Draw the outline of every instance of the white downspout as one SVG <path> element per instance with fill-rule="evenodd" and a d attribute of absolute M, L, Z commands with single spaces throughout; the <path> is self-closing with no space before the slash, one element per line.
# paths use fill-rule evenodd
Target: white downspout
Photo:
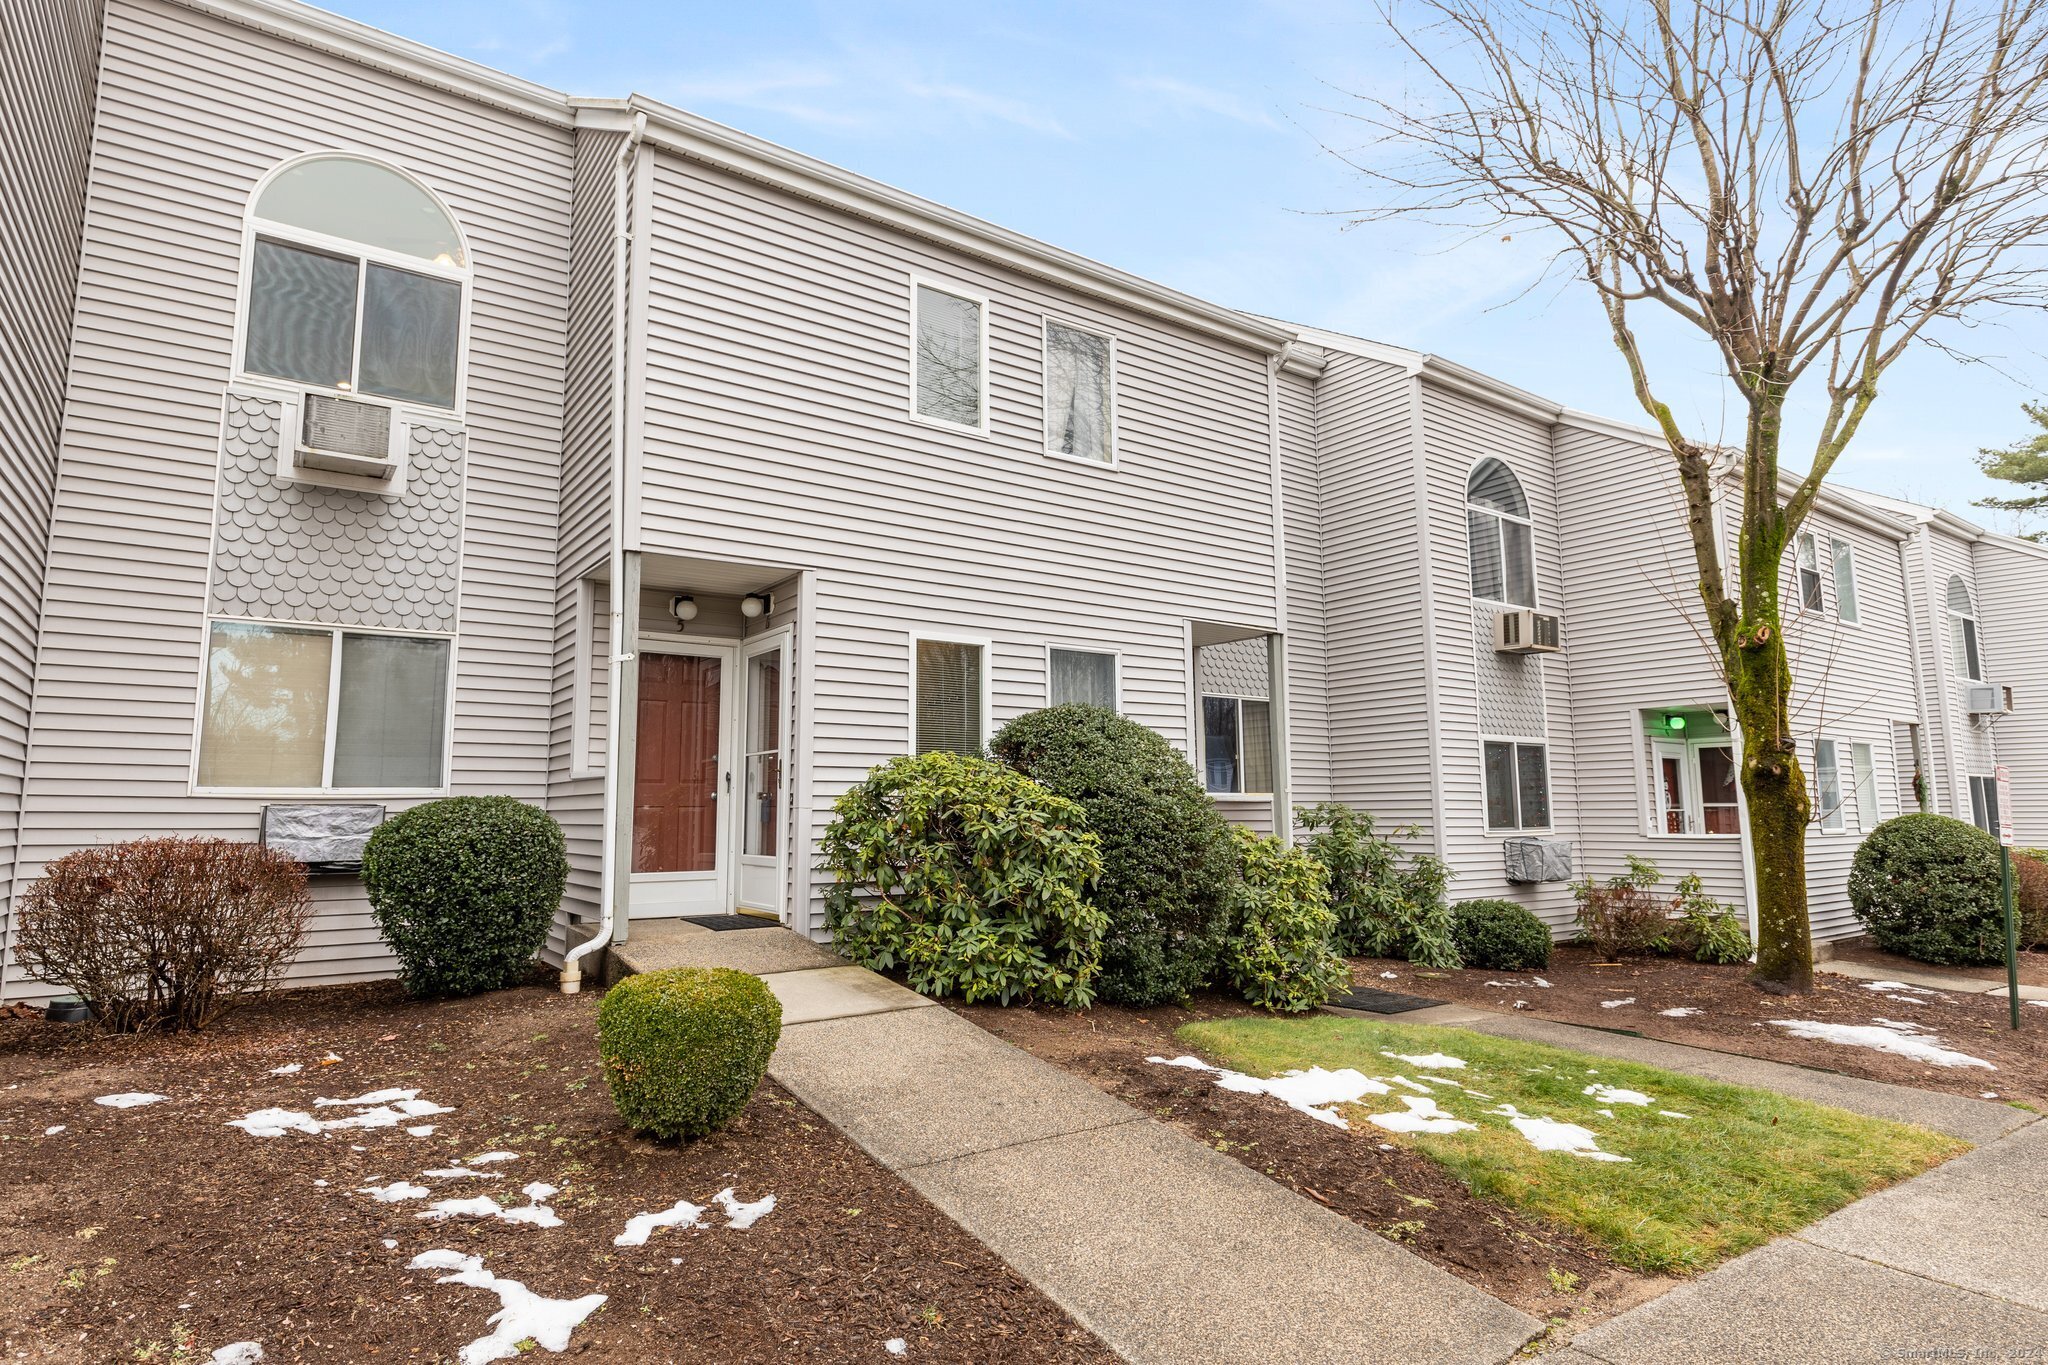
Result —
<path fill-rule="evenodd" d="M 647 115 L 637 111 L 614 164 L 615 232 L 612 312 L 611 437 L 611 488 L 607 643 L 609 647 L 603 814 L 600 867 L 600 916 L 595 934 L 566 952 L 559 982 L 564 995 L 580 991 L 582 958 L 608 945 L 614 932 L 614 883 L 618 858 L 615 815 L 620 797 L 618 782 L 622 721 L 621 704 L 623 666 L 631 659 L 632 619 L 620 588 L 625 578 L 626 408 L 627 328 L 632 211 L 632 165 L 644 134 Z"/>

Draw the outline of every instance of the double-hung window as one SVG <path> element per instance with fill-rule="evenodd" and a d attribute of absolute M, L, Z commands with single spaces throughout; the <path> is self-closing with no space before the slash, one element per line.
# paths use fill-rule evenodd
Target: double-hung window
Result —
<path fill-rule="evenodd" d="M 980 753 L 987 741 L 987 646 L 982 642 L 919 638 L 913 642 L 914 685 L 912 751 L 919 754 L 937 751 L 970 754 Z"/>
<path fill-rule="evenodd" d="M 1817 738 L 1814 745 L 1814 791 L 1813 804 L 1816 817 L 1823 831 L 1840 832 L 1846 829 L 1841 773 L 1837 744 L 1833 739 Z"/>
<path fill-rule="evenodd" d="M 1215 794 L 1271 793 L 1274 784 L 1273 735 L 1269 700 L 1220 695 L 1205 695 L 1201 698 L 1203 771 L 1207 790 Z"/>
<path fill-rule="evenodd" d="M 986 351 L 987 301 L 982 297 L 918 281 L 913 286 L 912 414 L 921 420 L 979 431 L 986 430 Z"/>
<path fill-rule="evenodd" d="M 1823 605 L 1821 576 L 1819 570 L 1817 541 L 1813 533 L 1802 533 L 1796 538 L 1795 561 L 1795 585 L 1797 606 L 1800 611 L 1820 611 Z"/>
<path fill-rule="evenodd" d="M 1970 775 L 1968 779 L 1972 823 L 1987 833 L 1995 835 L 1999 832 L 2000 816 L 1996 776 L 1980 775 Z"/>
<path fill-rule="evenodd" d="M 457 408 L 467 255 L 453 221 L 428 191 L 396 170 L 361 158 L 335 155 L 310 157 L 283 170 L 264 187 L 253 205 L 241 368 L 244 373 L 331 391 L 447 409 Z"/>
<path fill-rule="evenodd" d="M 1045 323 L 1043 360 L 1046 452 L 1106 464 L 1115 463 L 1114 418 L 1114 345 L 1112 337 L 1047 319 Z"/>
<path fill-rule="evenodd" d="M 1501 740 L 1483 741 L 1483 758 L 1486 827 L 1491 831 L 1542 830 L 1551 828 L 1550 798 L 1547 768 L 1547 746 L 1541 743 Z"/>
<path fill-rule="evenodd" d="M 1947 590 L 1947 600 L 1950 625 L 1952 670 L 1962 679 L 1975 682 L 1983 681 L 1978 625 L 1970 592 L 1962 577 L 1956 574 L 1950 578 Z"/>
<path fill-rule="evenodd" d="M 1488 458 L 1475 465 L 1468 482 L 1468 527 L 1471 593 L 1476 600 L 1531 607 L 1536 605 L 1533 552 L 1533 532 L 1527 499 L 1514 473 L 1500 460 Z"/>
<path fill-rule="evenodd" d="M 1863 832 L 1873 831 L 1883 818 L 1880 804 L 1874 746 L 1863 742 L 1851 743 L 1851 754 L 1858 829 Z"/>
<path fill-rule="evenodd" d="M 1836 614 L 1839 620 L 1854 624 L 1860 620 L 1852 544 L 1845 539 L 1837 537 L 1831 540 L 1831 555 L 1836 594 Z"/>
<path fill-rule="evenodd" d="M 1085 704 L 1113 710 L 1118 709 L 1119 658 L 1115 653 L 1051 646 L 1048 650 L 1048 705 Z"/>
<path fill-rule="evenodd" d="M 445 786 L 451 640 L 442 637 L 220 620 L 210 624 L 197 784 L 201 788 L 301 791 L 361 789 L 432 790 Z"/>

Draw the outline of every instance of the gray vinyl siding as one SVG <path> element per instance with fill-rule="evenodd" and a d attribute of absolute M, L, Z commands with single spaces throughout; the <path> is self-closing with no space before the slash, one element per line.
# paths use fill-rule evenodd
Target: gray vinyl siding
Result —
<path fill-rule="evenodd" d="M 1744 861 L 1739 837 L 1658 834 L 1641 719 L 1644 710 L 1677 707 L 1724 708 L 1727 702 L 1697 596 L 1697 571 L 1675 467 L 1661 443 L 1565 419 L 1554 432 L 1563 586 L 1571 608 L 1564 627 L 1573 683 L 1568 725 L 1575 753 L 1575 792 L 1579 815 L 1578 868 L 1598 879 L 1621 873 L 1630 854 L 1654 861 L 1669 881 L 1688 873 L 1698 873 L 1710 895 L 1739 907 L 1745 903 Z"/>
<path fill-rule="evenodd" d="M 1291 795 L 1296 806 L 1332 800 L 1332 781 L 1322 513 L 1317 444 L 1318 389 L 1314 380 L 1282 372 L 1278 382 L 1284 540 L 1288 602 L 1287 633 L 1287 710 Z"/>
<path fill-rule="evenodd" d="M 1996 667 L 1988 669 L 1997 683 L 2012 687 L 2014 711 L 1998 720 L 1994 733 L 1997 760 L 2009 766 L 2012 781 L 2011 820 L 2016 841 L 2024 847 L 2048 848 L 2048 629 L 2043 622 L 2044 607 L 2048 607 L 2048 547 L 1999 536 L 1988 536 L 1974 545 L 1974 561 L 1982 591 L 1979 607 L 1984 635 L 1996 650 Z"/>
<path fill-rule="evenodd" d="M 0 359 L 0 897 L 13 885 L 29 731 L 39 609 L 42 598 L 90 153 L 100 12 L 99 0 L 40 0 L 10 4 L 0 35 L 0 87 L 5 89 L 6 118 L 0 146 L 0 308 L 7 343 Z M 12 935 L 0 936 L 0 953 L 11 953 Z M 12 972 L 0 961 L 0 980 Z"/>
<path fill-rule="evenodd" d="M 1424 637 L 1422 546 L 1415 449 L 1415 382 L 1396 365 L 1332 349 L 1317 392 L 1317 452 L 1323 565 L 1331 787 L 1333 799 L 1371 814 L 1383 830 L 1414 826 L 1426 845 L 1435 839 L 1427 641 Z"/>
<path fill-rule="evenodd" d="M 808 850 L 835 797 L 877 762 L 908 749 L 910 636 L 921 630 L 989 637 L 993 725 L 1044 703 L 1044 642 L 1103 645 L 1121 650 L 1125 712 L 1189 749 L 1186 624 L 1191 618 L 1278 629 L 1267 358 L 937 247 L 663 152 L 654 173 L 641 536 L 648 551 L 811 571 L 816 589 L 810 753 L 811 807 L 796 848 Z M 910 275 L 915 270 L 990 295 L 989 435 L 943 430 L 909 419 Z M 1119 468 L 1094 467 L 1044 456 L 1039 378 L 1042 318 L 1049 313 L 1117 337 Z"/>
<path fill-rule="evenodd" d="M 468 478 L 453 721 L 452 791 L 545 798 L 556 626 L 555 548 L 571 169 L 569 133 L 158 0 L 116 0 L 109 6 L 50 567 L 22 856 L 27 868 L 83 845 L 157 833 L 252 838 L 262 801 L 189 794 L 223 390 L 230 374 L 244 208 L 258 177 L 284 157 L 323 147 L 358 147 L 410 168 L 442 194 L 467 232 L 475 265 L 468 372 Z M 389 969 L 355 880 L 320 880 L 316 915 L 294 974 L 302 981 L 352 980 Z"/>

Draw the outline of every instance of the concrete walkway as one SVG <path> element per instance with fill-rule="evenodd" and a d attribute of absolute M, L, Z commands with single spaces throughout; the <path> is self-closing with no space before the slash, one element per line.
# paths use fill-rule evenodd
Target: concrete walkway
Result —
<path fill-rule="evenodd" d="M 1957 994 L 1980 994 L 2003 1000 L 2009 995 L 2006 981 L 1965 977 L 1928 971 L 1886 969 L 1851 960 L 1831 959 L 1814 963 L 1814 970 L 1861 981 L 1896 981 L 1907 985 Z M 2048 1001 L 2048 987 L 2021 984 L 2017 989 L 2021 1001 Z"/>
<path fill-rule="evenodd" d="M 961 1225 L 1127 1360 L 1142 1363 L 1506 1362 L 1542 1324 L 1412 1254 L 902 988 L 782 929 L 708 932 L 635 924 L 632 941 L 612 951 L 615 974 L 679 965 L 727 965 L 758 972 L 785 1005 L 784 1031 L 769 1074 Z"/>

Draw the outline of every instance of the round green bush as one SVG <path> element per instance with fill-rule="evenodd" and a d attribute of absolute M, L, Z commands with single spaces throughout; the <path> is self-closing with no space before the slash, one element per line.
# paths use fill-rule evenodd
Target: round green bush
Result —
<path fill-rule="evenodd" d="M 1544 924 L 1527 908 L 1505 899 L 1485 899 L 1461 902 L 1453 908 L 1452 936 L 1464 966 L 1491 970 L 1514 971 L 1545 968 L 1549 965 L 1553 938 Z"/>
<path fill-rule="evenodd" d="M 462 996 L 518 984 L 542 947 L 561 900 L 568 872 L 561 828 L 545 812 L 509 797 L 457 797 L 424 803 L 390 818 L 368 839 L 362 877 L 380 933 L 399 959 L 403 986 L 415 996 Z"/>
<path fill-rule="evenodd" d="M 1236 874 L 1227 826 L 1187 760 L 1151 729 L 1104 708 L 1068 703 L 1011 720 L 994 738 L 991 752 L 1052 791 L 1079 804 L 1101 841 L 1102 870 L 1095 884 L 1094 902 L 1107 916 L 1097 990 L 1104 1000 L 1142 1006 L 1186 998 L 1213 976 L 1227 920 L 1226 898 Z"/>
<path fill-rule="evenodd" d="M 1996 838 L 1969 824 L 1942 815 L 1915 813 L 1884 821 L 1866 838 L 1854 856 L 1848 886 L 1851 903 L 1875 947 L 1926 963 L 1977 966 L 2002 960 L 2004 938 L 1999 850 Z"/>
<path fill-rule="evenodd" d="M 958 994 L 968 1002 L 1033 1000 L 1078 1007 L 1091 1003 L 1105 917 L 1085 899 L 1085 889 L 1102 866 L 1097 842 L 1080 807 L 999 763 L 984 758 L 937 752 L 891 760 L 839 798 L 821 845 L 821 866 L 835 877 L 827 896 L 828 925 L 842 954 L 876 970 L 902 967 L 912 988 L 930 996 Z"/>
<path fill-rule="evenodd" d="M 598 1012 L 599 1046 L 603 1069 L 617 1113 L 634 1130 L 664 1138 L 693 1140 L 723 1127 L 742 1110 L 760 1082 L 780 1034 L 782 1006 L 759 977 L 735 969 L 683 967 L 630 976 L 606 992 Z"/>
<path fill-rule="evenodd" d="M 1242 873 L 1230 894 L 1230 926 L 1222 953 L 1223 976 L 1252 1003 L 1277 1012 L 1300 1012 L 1317 1007 L 1350 981 L 1349 967 L 1331 946 L 1338 919 L 1329 902 L 1326 870 L 1305 851 L 1281 839 L 1233 826 L 1230 832 Z"/>

